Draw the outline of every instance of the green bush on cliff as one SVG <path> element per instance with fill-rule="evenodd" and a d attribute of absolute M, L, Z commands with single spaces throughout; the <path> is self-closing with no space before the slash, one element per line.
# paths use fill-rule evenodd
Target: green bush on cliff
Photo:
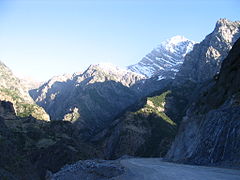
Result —
<path fill-rule="evenodd" d="M 166 98 L 171 92 L 172 91 L 167 91 L 158 96 L 155 96 L 147 98 L 147 103 L 144 108 L 146 113 L 146 111 L 149 112 L 154 113 L 161 117 L 163 120 L 170 124 L 175 126 L 177 124 L 169 118 L 165 113 L 164 110 L 164 106 L 166 102 Z M 152 104 L 149 104 L 150 103 Z"/>

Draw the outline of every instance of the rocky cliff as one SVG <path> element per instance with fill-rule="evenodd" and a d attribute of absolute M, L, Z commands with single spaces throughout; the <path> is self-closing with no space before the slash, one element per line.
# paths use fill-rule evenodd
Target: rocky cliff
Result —
<path fill-rule="evenodd" d="M 217 164 L 221 163 L 228 164 L 240 165 L 240 145 L 239 141 L 240 137 L 240 81 L 240 38 L 235 44 L 227 57 L 223 62 L 219 75 L 217 75 L 201 89 L 197 95 L 197 99 L 191 103 L 182 122 L 177 136 L 170 150 L 167 155 L 167 158 L 174 161 L 185 162 L 197 164 Z"/>
<path fill-rule="evenodd" d="M 192 51 L 188 54 L 186 56 L 183 64 L 176 76 L 176 83 L 184 82 L 189 80 L 196 83 L 200 83 L 210 79 L 219 72 L 222 62 L 226 57 L 232 46 L 240 36 L 240 21 L 233 22 L 229 20 L 225 19 L 221 19 L 217 21 L 217 22 L 213 32 L 206 36 L 204 40 L 198 44 L 195 45 Z"/>
<path fill-rule="evenodd" d="M 25 117 L 31 115 L 36 118 L 39 119 L 45 120 L 49 120 L 49 116 L 48 115 L 42 107 L 37 106 L 33 100 L 28 93 L 28 91 L 21 82 L 19 78 L 16 77 L 6 65 L 1 62 L 0 63 L 0 100 L 3 100 L 12 102 L 17 115 L 20 116 Z"/>

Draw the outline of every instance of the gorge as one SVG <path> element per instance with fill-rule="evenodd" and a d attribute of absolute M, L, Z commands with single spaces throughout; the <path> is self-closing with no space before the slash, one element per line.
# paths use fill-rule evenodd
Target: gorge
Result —
<path fill-rule="evenodd" d="M 1 62 L 0 69 L 0 179 L 49 179 L 56 180 L 79 179 L 138 179 L 156 179 L 160 176 L 166 179 L 176 179 L 179 173 L 186 171 L 190 174 L 181 178 L 187 180 L 192 173 L 197 173 L 197 166 L 182 165 L 177 163 L 196 165 L 215 166 L 239 169 L 240 161 L 240 130 L 240 21 L 232 21 L 225 19 L 219 19 L 216 24 L 213 31 L 204 38 L 201 42 L 197 43 L 180 36 L 173 37 L 163 42 L 135 65 L 130 65 L 124 69 L 111 64 L 103 63 L 90 65 L 85 71 L 57 76 L 52 78 L 38 87 L 29 91 L 22 81 L 12 73 L 8 67 Z M 203 179 L 205 170 L 209 175 L 209 179 L 224 177 L 223 179 L 235 179 L 240 178 L 239 170 L 212 168 L 202 166 L 194 179 Z M 169 168 L 176 171 L 174 175 L 164 174 L 161 168 Z M 147 178 L 148 173 L 153 174 Z"/>

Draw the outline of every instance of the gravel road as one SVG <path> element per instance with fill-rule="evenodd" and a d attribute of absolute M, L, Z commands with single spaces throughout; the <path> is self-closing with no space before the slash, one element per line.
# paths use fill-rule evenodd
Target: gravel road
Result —
<path fill-rule="evenodd" d="M 240 170 L 227 169 L 221 168 L 198 166 L 187 165 L 164 162 L 157 158 L 134 158 L 132 159 L 124 159 L 120 162 L 123 166 L 127 168 L 128 172 L 118 177 L 112 178 L 115 180 L 240 180 Z"/>

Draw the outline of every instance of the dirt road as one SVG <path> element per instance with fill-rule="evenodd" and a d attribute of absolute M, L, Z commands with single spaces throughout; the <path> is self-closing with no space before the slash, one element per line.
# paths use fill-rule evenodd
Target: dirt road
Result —
<path fill-rule="evenodd" d="M 121 160 L 121 164 L 128 169 L 128 172 L 118 177 L 112 178 L 115 180 L 240 180 L 240 170 L 227 169 L 210 167 L 199 166 L 185 165 L 172 163 L 164 162 L 157 158 L 135 158 L 131 159 L 125 159 Z"/>

